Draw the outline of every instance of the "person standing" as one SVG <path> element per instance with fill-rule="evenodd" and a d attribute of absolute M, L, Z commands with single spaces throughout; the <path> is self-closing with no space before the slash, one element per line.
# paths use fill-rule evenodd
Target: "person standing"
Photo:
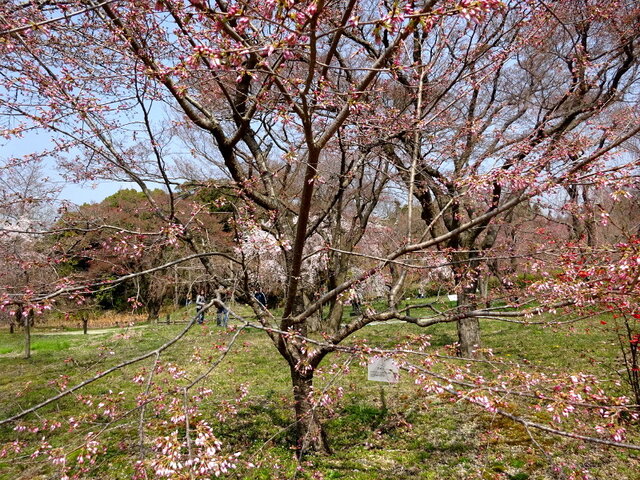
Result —
<path fill-rule="evenodd" d="M 362 314 L 361 313 L 361 308 L 362 298 L 360 292 L 357 290 L 353 289 L 352 292 L 351 305 L 352 303 L 352 313 L 358 315 Z"/>
<path fill-rule="evenodd" d="M 228 322 L 229 312 L 226 306 L 220 305 L 217 308 L 217 315 L 216 322 L 217 326 L 228 327 Z M 227 302 L 227 296 L 224 292 L 221 296 L 221 302 Z"/>
<path fill-rule="evenodd" d="M 203 324 L 204 322 L 204 313 L 203 309 L 205 304 L 206 304 L 206 300 L 203 291 L 200 291 L 197 296 L 196 299 L 196 314 L 197 312 L 196 320 L 198 324 Z"/>
<path fill-rule="evenodd" d="M 261 307 L 266 309 L 266 297 L 264 293 L 260 290 L 257 290 L 254 295 L 255 298 L 261 306 Z"/>
<path fill-rule="evenodd" d="M 224 307 L 222 306 L 218 306 L 217 311 L 217 318 L 216 322 L 217 326 L 226 327 L 228 326 L 228 318 L 229 314 L 228 310 Z"/>

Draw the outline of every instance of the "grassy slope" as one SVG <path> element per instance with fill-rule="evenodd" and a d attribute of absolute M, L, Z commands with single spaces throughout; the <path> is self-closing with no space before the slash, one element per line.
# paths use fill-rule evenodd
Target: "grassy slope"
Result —
<path fill-rule="evenodd" d="M 570 465 L 589 469 L 593 478 L 640 479 L 638 456 L 627 452 L 580 445 L 557 438 L 535 435 L 540 445 L 555 454 L 554 461 L 542 454 L 522 428 L 469 405 L 418 394 L 407 374 L 398 386 L 367 382 L 365 367 L 354 362 L 349 373 L 337 379 L 321 375 L 316 383 L 319 390 L 329 382 L 344 389 L 345 397 L 325 417 L 335 455 L 308 459 L 302 473 L 297 473 L 291 449 L 292 431 L 288 371 L 264 335 L 256 330 L 243 333 L 233 352 L 204 383 L 215 392 L 201 406 L 229 451 L 243 451 L 243 458 L 257 465 L 255 469 L 235 471 L 238 478 L 310 478 L 315 471 L 316 478 L 383 479 L 454 479 L 463 478 L 502 479 L 534 479 L 561 478 L 552 469 Z M 182 329 L 184 325 L 153 325 L 124 334 L 122 330 L 102 335 L 45 335 L 34 333 L 32 359 L 21 359 L 22 335 L 0 333 L 0 417 L 4 418 L 57 392 L 49 381 L 67 374 L 70 385 L 124 358 L 132 358 L 159 345 Z M 497 322 L 484 322 L 483 339 L 496 355 L 566 372 L 583 371 L 611 376 L 610 366 L 618 353 L 612 339 L 596 327 L 587 333 L 582 326 L 572 333 L 566 327 L 559 329 L 529 327 Z M 131 456 L 136 454 L 137 418 L 134 414 L 111 426 L 102 436 L 110 446 L 106 456 L 87 478 L 131 478 Z M 195 348 L 203 358 L 220 355 L 215 346 L 223 344 L 231 335 L 210 325 L 194 327 L 185 340 L 165 353 L 161 359 L 183 366 L 192 378 L 206 367 L 190 360 Z M 455 326 L 441 325 L 424 332 L 409 324 L 370 326 L 357 336 L 372 345 L 389 346 L 391 340 L 417 333 L 430 333 L 434 347 L 448 344 L 455 340 Z M 18 460 L 0 459 L 0 479 L 55 478 L 40 459 L 31 460 L 27 450 Z M 140 365 L 127 368 L 86 388 L 86 393 L 120 392 L 139 393 L 143 387 L 130 383 Z M 78 397 L 69 397 L 40 414 L 63 421 L 79 414 Z M 250 392 L 236 414 L 222 424 L 214 414 L 234 399 L 239 384 L 246 384 Z M 73 450 L 87 430 L 68 432 L 64 427 L 51 435 L 51 444 Z M 36 435 L 0 428 L 0 445 L 17 438 L 33 439 Z M 346 355 L 333 355 L 326 365 L 347 361 Z M 637 425 L 628 428 L 637 439 Z"/>

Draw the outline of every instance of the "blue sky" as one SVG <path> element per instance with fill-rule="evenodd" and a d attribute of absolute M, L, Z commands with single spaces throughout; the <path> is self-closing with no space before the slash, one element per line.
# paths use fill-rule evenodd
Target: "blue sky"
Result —
<path fill-rule="evenodd" d="M 98 202 L 124 188 L 136 188 L 135 184 L 127 182 L 119 182 L 100 179 L 78 183 L 67 180 L 61 176 L 59 168 L 55 159 L 51 158 L 43 160 L 41 167 L 41 174 L 48 179 L 47 186 L 59 191 L 58 200 L 71 202 L 79 205 L 85 203 Z M 50 137 L 44 131 L 30 131 L 20 139 L 5 140 L 0 143 L 0 169 L 6 166 L 9 159 L 43 151 L 51 147 Z"/>
<path fill-rule="evenodd" d="M 117 182 L 110 182 L 102 180 L 97 182 L 89 182 L 82 184 L 67 183 L 63 188 L 58 199 L 68 201 L 79 205 L 85 203 L 98 202 L 124 188 L 134 188 L 134 184 Z"/>

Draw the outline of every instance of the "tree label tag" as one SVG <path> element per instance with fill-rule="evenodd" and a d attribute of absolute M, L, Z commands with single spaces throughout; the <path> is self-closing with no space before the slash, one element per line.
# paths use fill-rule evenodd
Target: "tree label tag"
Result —
<path fill-rule="evenodd" d="M 380 357 L 373 357 L 368 364 L 368 381 L 374 381 L 390 383 L 398 383 L 399 379 L 399 366 L 393 359 Z"/>

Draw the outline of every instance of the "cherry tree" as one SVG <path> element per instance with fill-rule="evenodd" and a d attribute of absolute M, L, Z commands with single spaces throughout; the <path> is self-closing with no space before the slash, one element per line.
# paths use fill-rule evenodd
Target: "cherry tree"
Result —
<path fill-rule="evenodd" d="M 38 241 L 38 237 L 29 234 L 48 228 L 52 208 L 50 203 L 56 196 L 57 190 L 48 185 L 43 173 L 43 169 L 37 157 L 21 162 L 14 158 L 7 159 L 0 171 L 0 184 L 2 191 L 0 202 L 0 220 L 2 227 L 0 234 L 0 248 L 3 253 L 1 261 L 1 281 L 4 286 L 0 299 L 0 307 L 12 333 L 16 325 L 24 326 L 25 340 L 24 356 L 29 359 L 31 352 L 30 330 L 38 313 L 38 318 L 43 312 L 43 306 L 33 306 L 29 296 L 55 278 L 55 268 L 44 253 Z"/>
<path fill-rule="evenodd" d="M 489 218 L 463 233 L 457 233 L 461 224 L 504 207 L 502 216 L 512 216 L 513 197 L 551 195 L 552 188 L 564 188 L 572 199 L 581 193 L 586 200 L 588 183 L 611 181 L 626 162 L 616 163 L 610 157 L 615 148 L 637 133 L 637 8 L 623 2 L 565 2 L 552 8 L 538 2 L 509 2 L 507 10 L 470 28 L 460 16 L 447 19 L 447 29 L 431 32 L 416 31 L 406 53 L 408 67 L 398 72 L 393 85 L 393 104 L 383 107 L 406 119 L 387 135 L 384 147 L 422 208 L 420 213 L 433 238 L 450 233 L 439 246 L 452 259 L 461 308 L 473 308 L 477 305 L 476 289 L 488 266 L 481 260 L 495 243 L 501 223 Z M 462 319 L 458 324 L 460 349 L 466 357 L 480 344 L 479 326 L 476 319 Z M 382 48 L 363 35 L 356 40 L 365 48 L 378 52 Z M 582 231 L 594 222 L 582 222 Z"/>
<path fill-rule="evenodd" d="M 479 345 L 478 319 L 540 313 L 530 309 L 510 313 L 478 308 L 474 295 L 482 269 L 482 255 L 494 245 L 502 221 L 521 203 L 583 178 L 608 178 L 625 167 L 613 158 L 619 146 L 640 130 L 634 98 L 638 61 L 638 6 L 621 2 L 579 2 L 585 9 L 575 21 L 569 3 L 551 7 L 538 1 L 430 0 L 424 2 L 322 1 L 91 1 L 6 3 L 0 7 L 3 66 L 1 107 L 18 121 L 3 132 L 8 137 L 21 135 L 25 129 L 38 128 L 50 133 L 60 165 L 76 178 L 126 178 L 135 183 L 147 200 L 149 210 L 163 224 L 162 242 L 179 242 L 190 251 L 183 261 L 200 261 L 215 289 L 213 304 L 223 306 L 222 292 L 231 287 L 212 259 L 225 258 L 240 273 L 243 289 L 261 328 L 290 368 L 299 452 L 330 451 L 314 398 L 314 376 L 320 363 L 350 336 L 372 322 L 399 319 L 425 327 L 442 322 L 459 322 L 461 355 L 472 356 Z M 195 175 L 211 171 L 216 188 L 226 188 L 234 199 L 232 228 L 240 247 L 232 252 L 199 236 L 207 227 L 181 209 L 185 173 Z M 460 308 L 417 318 L 401 307 L 402 289 L 410 269 L 440 269 L 443 254 L 450 264 L 459 290 Z M 389 250 L 374 253 L 368 248 L 384 197 L 409 198 L 406 231 L 398 229 Z M 384 274 L 390 281 L 386 311 L 365 308 L 359 316 L 343 324 L 342 306 L 347 291 Z M 256 255 L 276 256 L 283 291 L 282 312 L 265 311 L 250 293 L 260 278 Z M 53 301 L 58 294 L 82 293 L 86 287 L 65 278 L 30 299 L 38 305 Z M 424 379 L 425 388 L 462 397 L 474 374 L 458 367 L 451 373 L 462 390 Z M 165 437 L 164 449 L 179 452 L 190 447 L 188 413 L 179 417 L 187 429 L 186 447 L 179 438 Z M 472 403 L 521 421 L 484 395 L 473 394 Z M 100 285 L 166 269 L 169 262 Z M 420 201 L 422 229 L 413 222 L 413 197 Z M 152 193 L 155 184 L 164 187 L 168 201 L 159 203 Z M 406 364 L 407 369 L 433 379 L 434 374 Z M 329 304 L 329 316 L 317 324 L 318 314 Z M 322 341 L 308 338 L 311 328 L 322 333 Z M 198 424 L 197 429 L 208 440 L 208 425 Z M 545 308 L 554 309 L 552 296 L 544 299 Z M 356 263 L 353 257 L 367 257 L 367 263 Z M 158 350 L 135 360 L 160 355 Z M 377 353 L 365 347 L 357 354 Z M 28 408 L 10 421 L 34 411 Z M 169 115 L 170 127 L 159 119 Z M 492 387 L 497 396 L 505 389 Z"/>

